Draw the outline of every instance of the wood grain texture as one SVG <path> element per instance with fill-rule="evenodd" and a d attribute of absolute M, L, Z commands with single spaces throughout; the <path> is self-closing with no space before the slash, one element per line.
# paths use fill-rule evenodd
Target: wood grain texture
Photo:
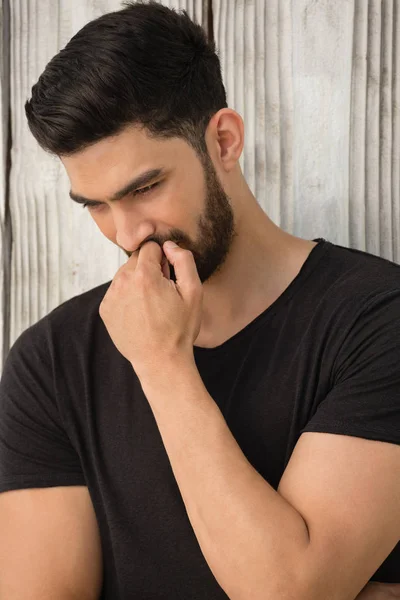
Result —
<path fill-rule="evenodd" d="M 355 1 L 353 69 L 351 112 L 350 197 L 349 233 L 351 245 L 400 263 L 400 4 L 398 0 L 371 0 L 367 3 L 362 0 Z"/>
<path fill-rule="evenodd" d="M 294 177 L 295 233 L 301 237 L 308 238 L 324 237 L 336 243 L 348 246 L 349 163 L 350 107 L 352 64 L 352 46 L 354 7 L 353 0 L 342 0 L 342 2 L 299 0 L 293 3 L 293 83 L 295 112 L 293 146 L 294 164 L 293 173 Z"/>
<path fill-rule="evenodd" d="M 257 0 L 245 2 L 241 0 L 213 0 L 214 34 L 221 61 L 222 72 L 226 86 L 229 106 L 237 111 L 243 117 L 245 125 L 245 148 L 241 160 L 243 170 L 250 187 L 260 204 L 273 220 L 289 231 L 294 228 L 292 157 L 293 139 L 293 98 L 291 73 L 292 37 L 292 14 L 291 3 L 286 0 Z"/>
<path fill-rule="evenodd" d="M 112 0 L 13 0 L 11 7 L 11 95 L 12 117 L 12 166 L 10 180 L 10 202 L 14 243 L 12 256 L 10 336 L 8 344 L 12 345 L 21 332 L 63 302 L 74 296 L 112 279 L 120 265 L 126 261 L 126 255 L 100 233 L 88 213 L 68 199 L 69 183 L 60 161 L 42 151 L 28 130 L 23 104 L 30 96 L 31 88 L 49 61 L 85 23 L 107 12 L 121 9 L 121 2 Z M 170 0 L 163 3 L 168 6 L 187 9 L 190 16 L 200 22 L 207 13 L 203 0 Z"/>
<path fill-rule="evenodd" d="M 336 243 L 357 247 L 400 263 L 400 0 L 223 0 L 212 0 L 213 16 L 212 26 L 220 57 L 229 104 L 244 117 L 246 136 L 241 164 L 251 188 L 262 207 L 283 228 L 304 238 L 324 237 Z M 11 78 L 8 86 L 3 52 L 1 69 L 0 176 L 1 268 L 0 329 L 0 349 L 12 344 L 21 332 L 62 302 L 111 279 L 126 257 L 97 230 L 88 213 L 68 199 L 68 181 L 60 162 L 41 151 L 28 129 L 23 107 L 33 85 L 47 63 L 87 21 L 121 7 L 119 0 L 13 0 L 10 4 L 10 32 Z M 205 27 L 209 16 L 208 0 L 165 0 L 163 4 L 186 11 Z M 5 180 L 6 139 L 5 114 L 9 93 L 12 112 L 12 166 L 9 181 Z M 10 231 L 13 236 L 10 284 L 6 282 L 4 267 L 11 244 Z M 8 201 L 12 219 L 6 233 L 4 220 Z M 4 298 L 9 299 L 10 314 L 5 317 Z"/>
<path fill-rule="evenodd" d="M 0 1 L 0 373 L 8 347 L 10 308 L 9 298 L 10 284 L 11 240 L 11 225 L 8 202 L 8 183 L 7 179 L 9 155 L 8 149 L 9 135 L 9 83 L 10 77 L 9 66 L 9 0 Z"/>
<path fill-rule="evenodd" d="M 243 161 L 244 173 L 259 203 L 276 223 L 286 230 L 305 238 L 324 237 L 344 244 L 347 240 L 349 106 L 351 77 L 352 1 L 310 0 L 254 0 L 247 2 L 240 0 L 214 0 L 215 33 L 228 89 L 229 104 L 243 116 L 246 130 L 246 142 Z"/>
<path fill-rule="evenodd" d="M 400 152 L 399 97 L 400 61 L 400 17 L 399 0 L 244 0 L 213 0 L 215 37 L 220 54 L 230 105 L 244 117 L 246 136 L 244 155 L 241 162 L 247 179 L 258 201 L 275 222 L 288 231 L 304 238 L 324 237 L 339 244 L 355 247 L 400 262 L 399 156 Z"/>

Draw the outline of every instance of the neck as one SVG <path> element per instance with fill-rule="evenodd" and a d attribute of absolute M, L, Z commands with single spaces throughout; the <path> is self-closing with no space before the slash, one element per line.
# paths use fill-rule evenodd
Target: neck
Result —
<path fill-rule="evenodd" d="M 316 243 L 294 237 L 278 228 L 268 217 L 249 190 L 245 197 L 241 198 L 240 206 L 246 207 L 236 213 L 236 235 L 233 240 L 229 253 L 223 265 L 212 277 L 203 284 L 203 314 L 201 326 L 195 345 L 202 347 L 215 347 L 234 335 L 270 306 L 282 293 L 296 276 Z"/>

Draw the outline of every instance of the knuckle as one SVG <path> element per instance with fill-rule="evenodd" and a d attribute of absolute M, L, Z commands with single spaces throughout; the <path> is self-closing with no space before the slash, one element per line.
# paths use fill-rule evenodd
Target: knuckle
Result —
<path fill-rule="evenodd" d="M 113 282 L 113 286 L 115 289 L 119 289 L 127 284 L 130 278 L 130 273 L 127 269 L 118 271 L 114 278 Z"/>
<path fill-rule="evenodd" d="M 126 269 L 122 270 L 118 273 L 118 275 L 117 280 L 124 282 L 128 281 L 130 278 L 130 271 Z"/>

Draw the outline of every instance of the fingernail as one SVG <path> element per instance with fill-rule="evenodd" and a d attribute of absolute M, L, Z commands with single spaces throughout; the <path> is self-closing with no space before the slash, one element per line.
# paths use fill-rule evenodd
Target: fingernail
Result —
<path fill-rule="evenodd" d="M 178 247 L 177 244 L 170 240 L 165 242 L 164 246 L 168 248 L 174 248 Z"/>

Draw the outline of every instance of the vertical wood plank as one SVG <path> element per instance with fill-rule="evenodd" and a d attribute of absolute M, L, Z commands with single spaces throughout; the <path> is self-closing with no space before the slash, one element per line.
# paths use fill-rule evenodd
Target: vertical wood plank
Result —
<path fill-rule="evenodd" d="M 293 148 L 294 156 L 294 186 L 295 218 L 294 233 L 303 238 L 324 237 L 335 243 L 348 246 L 349 166 L 350 114 L 354 4 L 353 0 L 344 0 L 337 2 L 330 0 L 296 0 L 293 4 L 293 64 L 294 130 Z"/>
<path fill-rule="evenodd" d="M 9 0 L 0 0 L 0 373 L 2 368 L 8 348 L 9 330 L 9 313 L 10 309 L 9 302 L 10 274 L 11 248 L 11 226 L 8 199 L 8 188 L 7 179 L 9 164 L 9 91 L 10 80 L 9 63 Z"/>
<path fill-rule="evenodd" d="M 365 177 L 366 143 L 367 63 L 368 41 L 368 3 L 363 0 L 355 0 L 353 44 L 353 66 L 351 96 L 350 141 L 349 197 L 349 244 L 353 247 L 366 250 L 366 237 L 365 218 L 366 208 L 365 204 L 366 184 Z"/>
<path fill-rule="evenodd" d="M 380 256 L 392 260 L 393 256 L 392 231 L 391 225 L 393 216 L 392 212 L 392 154 L 393 136 L 392 125 L 393 119 L 392 108 L 393 52 L 393 0 L 387 0 L 382 5 L 382 30 L 381 61 L 380 112 L 379 181 L 379 217 L 380 241 L 379 252 Z"/>
<path fill-rule="evenodd" d="M 393 260 L 400 263 L 400 1 L 394 2 L 393 27 L 393 76 L 392 80 L 393 84 L 392 97 L 392 155 L 391 159 L 392 169 L 392 230 L 393 252 Z"/>
<path fill-rule="evenodd" d="M 366 92 L 367 97 L 366 116 L 367 121 L 366 134 L 366 217 L 366 249 L 373 254 L 379 254 L 380 249 L 379 204 L 380 138 L 380 95 L 381 73 L 381 0 L 369 0 L 368 23 L 367 83 Z"/>

